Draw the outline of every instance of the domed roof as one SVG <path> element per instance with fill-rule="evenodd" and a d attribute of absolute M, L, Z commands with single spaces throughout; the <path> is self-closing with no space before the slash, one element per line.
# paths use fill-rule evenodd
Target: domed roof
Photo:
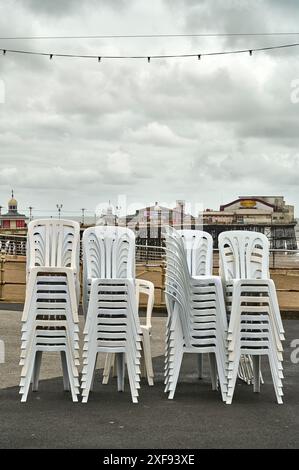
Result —
<path fill-rule="evenodd" d="M 14 197 L 14 194 L 12 189 L 12 196 L 10 200 L 8 202 L 8 206 L 17 206 L 17 201 Z"/>
<path fill-rule="evenodd" d="M 109 214 L 113 214 L 113 206 L 110 202 L 109 200 L 109 204 L 106 211 L 107 216 Z"/>

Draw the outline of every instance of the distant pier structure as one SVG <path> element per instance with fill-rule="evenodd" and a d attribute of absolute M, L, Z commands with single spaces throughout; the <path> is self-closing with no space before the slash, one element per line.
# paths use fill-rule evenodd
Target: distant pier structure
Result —
<path fill-rule="evenodd" d="M 296 222 L 294 215 L 294 206 L 286 204 L 283 196 L 241 196 L 231 202 L 220 206 L 219 210 L 206 209 L 195 217 L 185 211 L 185 201 L 181 200 L 177 201 L 176 206 L 172 209 L 156 203 L 152 206 L 137 210 L 135 214 L 128 215 L 118 220 L 118 225 L 129 227 L 135 231 L 138 245 L 163 246 L 163 226 L 170 225 L 178 229 L 194 229 L 205 230 L 213 236 L 214 248 L 218 248 L 218 236 L 221 232 L 231 230 L 250 230 L 263 233 L 269 238 L 271 249 L 278 249 L 293 250 L 297 249 L 297 243 L 295 230 Z"/>
<path fill-rule="evenodd" d="M 296 222 L 294 215 L 294 206 L 286 204 L 283 196 L 240 196 L 239 198 L 227 204 L 221 205 L 219 211 L 205 210 L 202 216 L 202 223 L 203 229 L 210 233 L 213 237 L 214 241 L 214 246 L 217 247 L 219 233 L 229 230 L 250 230 L 263 233 L 269 238 L 271 249 L 282 249 L 293 250 L 297 249 L 297 244 L 295 228 Z"/>

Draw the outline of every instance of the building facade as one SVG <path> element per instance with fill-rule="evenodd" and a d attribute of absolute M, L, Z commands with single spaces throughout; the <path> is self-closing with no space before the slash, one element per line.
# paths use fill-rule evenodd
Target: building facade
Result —
<path fill-rule="evenodd" d="M 227 230 L 252 230 L 264 233 L 269 239 L 272 248 L 281 249 L 297 249 L 297 244 L 295 232 L 296 221 L 294 217 L 294 206 L 285 204 L 284 196 L 240 196 L 239 198 L 225 205 L 221 205 L 219 211 L 205 210 L 202 216 L 204 229 L 213 235 L 215 247 L 217 244 L 217 239 L 220 232 Z"/>
<path fill-rule="evenodd" d="M 96 221 L 96 225 L 105 226 L 114 226 L 118 225 L 118 217 L 117 215 L 113 213 L 113 207 L 110 203 L 110 201 L 109 200 L 109 204 L 106 210 L 102 212 L 99 216 Z"/>
<path fill-rule="evenodd" d="M 168 225 L 172 226 L 177 229 L 196 229 L 196 218 L 193 216 L 185 212 L 185 201 L 179 199 L 173 209 L 164 206 L 160 206 L 157 201 L 154 206 L 150 206 L 137 210 L 135 214 L 125 216 L 119 219 L 119 225 L 129 227 L 135 232 L 138 239 L 138 243 L 143 243 L 146 239 L 148 243 L 154 245 L 161 245 L 162 231 L 163 226 Z"/>
<path fill-rule="evenodd" d="M 14 196 L 13 190 L 12 192 L 12 196 L 8 203 L 8 209 L 7 213 L 2 214 L 0 211 L 0 228 L 1 232 L 9 233 L 13 233 L 18 231 L 22 231 L 26 230 L 27 224 L 27 218 L 25 215 L 18 212 L 18 203 Z"/>
<path fill-rule="evenodd" d="M 157 203 L 138 210 L 133 214 L 119 217 L 113 213 L 112 205 L 96 220 L 98 225 L 117 225 L 130 228 L 135 232 L 138 245 L 152 245 L 161 246 L 163 242 L 163 226 L 170 225 L 177 229 L 193 229 L 204 230 L 212 235 L 215 249 L 218 245 L 218 237 L 221 232 L 231 230 L 250 230 L 264 233 L 269 239 L 271 248 L 276 249 L 293 250 L 297 249 L 297 244 L 295 228 L 297 223 L 294 214 L 294 206 L 286 204 L 283 196 L 241 196 L 227 204 L 221 205 L 218 211 L 207 209 L 195 217 L 190 214 L 186 213 L 185 201 L 177 200 L 175 208 L 168 208 Z"/>

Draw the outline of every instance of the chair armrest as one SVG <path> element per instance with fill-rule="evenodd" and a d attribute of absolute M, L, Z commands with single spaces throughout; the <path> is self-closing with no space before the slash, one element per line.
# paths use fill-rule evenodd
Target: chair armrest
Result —
<path fill-rule="evenodd" d="M 152 313 L 154 305 L 154 285 L 151 281 L 140 279 L 136 279 L 135 281 L 136 293 L 137 305 L 139 308 L 139 303 L 140 293 L 144 294 L 148 296 L 147 304 L 146 317 L 146 323 L 144 326 L 149 329 L 151 329 L 151 321 Z"/>

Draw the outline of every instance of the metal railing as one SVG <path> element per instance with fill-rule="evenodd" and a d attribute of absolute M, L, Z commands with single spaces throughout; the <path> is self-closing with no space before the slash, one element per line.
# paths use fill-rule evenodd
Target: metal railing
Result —
<path fill-rule="evenodd" d="M 27 237 L 14 235 L 15 236 L 0 235 L 0 252 L 3 254 L 15 255 L 26 256 L 26 238 Z"/>
<path fill-rule="evenodd" d="M 10 240 L 7 236 L 5 241 L 2 236 L 1 242 L 0 259 L 0 302 L 24 302 L 26 279 L 25 273 L 26 259 L 26 241 L 25 237 L 16 237 Z M 285 311 L 299 311 L 299 250 L 270 249 L 270 268 L 271 276 L 275 283 L 279 297 L 280 306 Z M 155 308 L 165 309 L 164 287 L 165 283 L 166 268 L 165 259 L 165 252 L 162 246 L 156 246 L 148 244 L 136 244 L 136 277 L 151 280 L 155 286 Z M 214 258 L 213 263 L 214 269 L 214 273 L 217 274 L 219 265 L 219 254 L 218 250 L 214 250 Z"/>
<path fill-rule="evenodd" d="M 282 249 L 270 249 L 270 268 L 273 269 L 279 268 L 280 269 L 299 269 L 299 249 L 294 250 Z M 162 245 L 136 244 L 136 263 L 138 264 L 155 265 L 164 263 L 164 256 L 165 252 Z M 0 253 L 8 255 L 22 256 L 26 256 L 26 237 L 15 235 L 14 236 L 0 235 Z M 219 253 L 218 249 L 214 249 L 214 266 L 218 267 Z"/>
<path fill-rule="evenodd" d="M 270 249 L 270 260 L 269 258 L 270 269 L 299 269 L 299 250 L 275 249 Z M 151 246 L 144 246 L 136 245 L 136 263 L 142 263 L 149 264 L 158 262 L 163 263 L 164 259 L 164 251 L 163 247 Z M 214 267 L 219 267 L 219 252 L 218 248 L 213 250 L 214 258 Z"/>

